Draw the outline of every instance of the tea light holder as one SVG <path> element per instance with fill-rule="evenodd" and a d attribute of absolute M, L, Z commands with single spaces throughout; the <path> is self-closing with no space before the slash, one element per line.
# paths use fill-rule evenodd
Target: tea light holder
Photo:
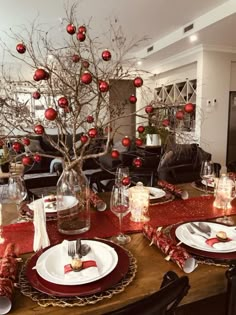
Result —
<path fill-rule="evenodd" d="M 134 187 L 129 188 L 129 204 L 131 215 L 130 220 L 134 222 L 146 222 L 150 220 L 149 215 L 148 208 L 149 210 L 149 189 L 145 187 L 144 187 L 142 182 L 138 182 Z"/>

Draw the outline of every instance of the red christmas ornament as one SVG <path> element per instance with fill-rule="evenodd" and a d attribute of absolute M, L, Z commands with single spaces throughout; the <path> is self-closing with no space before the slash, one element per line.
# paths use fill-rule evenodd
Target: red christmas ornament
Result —
<path fill-rule="evenodd" d="M 137 87 L 141 87 L 143 84 L 143 79 L 140 77 L 136 77 L 133 81 L 134 86 Z"/>
<path fill-rule="evenodd" d="M 88 136 L 86 135 L 82 135 L 80 139 L 80 140 L 84 145 L 88 140 Z"/>
<path fill-rule="evenodd" d="M 40 99 L 41 95 L 38 91 L 35 91 L 32 96 L 33 98 L 37 100 Z"/>
<path fill-rule="evenodd" d="M 86 38 L 86 37 L 85 33 L 81 32 L 80 32 L 78 33 L 77 34 L 77 39 L 81 42 L 83 42 Z"/>
<path fill-rule="evenodd" d="M 107 135 L 109 131 L 112 132 L 112 127 L 106 126 L 105 128 L 105 132 Z"/>
<path fill-rule="evenodd" d="M 94 120 L 93 116 L 89 115 L 88 117 L 87 115 L 87 122 L 89 123 L 93 123 L 94 121 Z"/>
<path fill-rule="evenodd" d="M 81 57 L 77 54 L 74 54 L 72 57 L 72 61 L 75 63 L 79 62 L 80 58 Z"/>
<path fill-rule="evenodd" d="M 36 81 L 40 81 L 36 75 L 34 73 L 33 80 L 34 78 L 34 81 L 38 82 Z"/>
<path fill-rule="evenodd" d="M 22 160 L 22 164 L 26 166 L 27 166 L 31 165 L 33 161 L 32 160 L 30 156 L 27 155 L 23 157 Z"/>
<path fill-rule="evenodd" d="M 129 176 L 124 176 L 126 177 L 123 177 L 122 181 L 122 185 L 127 186 L 129 186 L 131 182 L 131 180 Z"/>
<path fill-rule="evenodd" d="M 44 132 L 44 127 L 43 126 L 39 124 L 40 125 L 36 125 L 34 128 L 34 132 L 39 135 L 42 135 Z"/>
<path fill-rule="evenodd" d="M 191 103 L 187 103 L 184 107 L 184 111 L 187 113 L 192 113 L 194 110 L 194 105 Z"/>
<path fill-rule="evenodd" d="M 162 122 L 162 125 L 165 127 L 169 126 L 170 122 L 168 119 L 164 119 Z"/>
<path fill-rule="evenodd" d="M 102 59 L 105 61 L 109 61 L 111 58 L 111 54 L 109 50 L 104 50 L 102 53 Z"/>
<path fill-rule="evenodd" d="M 136 146 L 142 146 L 143 144 L 143 142 L 141 138 L 136 138 L 135 142 L 136 144 Z"/>
<path fill-rule="evenodd" d="M 102 81 L 102 79 L 99 83 L 99 90 L 102 92 L 107 92 L 109 89 L 109 85 L 106 81 Z"/>
<path fill-rule="evenodd" d="M 88 134 L 90 138 L 95 138 L 97 136 L 97 132 L 98 133 L 96 128 L 91 128 L 90 130 L 89 128 Z"/>
<path fill-rule="evenodd" d="M 85 26 L 83 25 L 81 26 L 80 27 L 79 25 L 78 32 L 82 33 L 86 33 L 87 30 Z"/>
<path fill-rule="evenodd" d="M 81 82 L 85 84 L 90 84 L 92 81 L 92 75 L 88 72 L 84 72 L 81 77 Z"/>
<path fill-rule="evenodd" d="M 76 30 L 76 27 L 72 24 L 68 24 L 66 28 L 67 33 L 71 35 L 75 34 Z"/>
<path fill-rule="evenodd" d="M 20 143 L 16 141 L 12 144 L 12 149 L 16 152 L 20 152 L 21 150 L 21 143 Z"/>
<path fill-rule="evenodd" d="M 36 70 L 34 74 L 34 78 L 37 80 L 35 81 L 44 80 L 48 77 L 48 73 L 43 69 L 40 68 Z"/>
<path fill-rule="evenodd" d="M 145 127 L 141 125 L 142 126 L 138 126 L 137 130 L 139 133 L 143 133 L 145 131 Z"/>
<path fill-rule="evenodd" d="M 62 97 L 58 99 L 58 106 L 62 108 L 64 108 L 68 107 L 69 103 L 68 104 L 68 99 L 66 97 Z"/>
<path fill-rule="evenodd" d="M 4 144 L 4 142 L 1 138 L 0 140 L 0 148 L 2 148 Z"/>
<path fill-rule="evenodd" d="M 18 43 L 20 44 L 17 44 L 16 49 L 18 53 L 23 54 L 24 54 L 26 50 L 26 46 L 22 43 Z"/>
<path fill-rule="evenodd" d="M 176 113 L 176 118 L 179 120 L 183 120 L 184 116 L 184 111 L 182 110 L 178 110 Z"/>
<path fill-rule="evenodd" d="M 37 163 L 39 163 L 42 159 L 41 155 L 37 154 L 36 153 L 33 157 L 33 160 Z"/>
<path fill-rule="evenodd" d="M 88 61 L 84 60 L 83 59 L 82 66 L 87 69 L 87 67 L 88 69 L 90 65 Z"/>
<path fill-rule="evenodd" d="M 27 146 L 31 145 L 30 144 L 30 139 L 28 138 L 23 138 L 22 141 L 23 144 Z"/>
<path fill-rule="evenodd" d="M 129 147 L 131 145 L 131 141 L 129 137 L 127 136 L 123 138 L 122 141 L 122 145 L 126 147 Z"/>
<path fill-rule="evenodd" d="M 137 99 L 135 95 L 131 95 L 129 98 L 129 102 L 132 104 L 135 104 L 137 101 Z"/>
<path fill-rule="evenodd" d="M 133 165 L 138 168 L 140 168 L 142 165 L 142 161 L 140 157 L 138 157 L 133 160 Z"/>
<path fill-rule="evenodd" d="M 51 121 L 55 120 L 57 116 L 57 112 L 56 110 L 52 108 L 47 108 L 49 109 L 46 109 L 44 114 L 46 119 Z"/>
<path fill-rule="evenodd" d="M 111 157 L 115 159 L 118 159 L 120 154 L 118 150 L 114 149 L 113 149 L 111 153 Z"/>
<path fill-rule="evenodd" d="M 148 114 L 153 112 L 153 110 L 154 110 L 152 105 L 147 105 L 145 108 L 145 112 Z"/>

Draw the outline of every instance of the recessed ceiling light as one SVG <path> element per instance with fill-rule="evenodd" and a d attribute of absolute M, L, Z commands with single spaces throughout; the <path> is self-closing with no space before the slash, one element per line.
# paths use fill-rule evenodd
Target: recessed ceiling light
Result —
<path fill-rule="evenodd" d="M 189 38 L 190 42 L 193 42 L 198 40 L 198 36 L 195 34 L 191 35 Z"/>

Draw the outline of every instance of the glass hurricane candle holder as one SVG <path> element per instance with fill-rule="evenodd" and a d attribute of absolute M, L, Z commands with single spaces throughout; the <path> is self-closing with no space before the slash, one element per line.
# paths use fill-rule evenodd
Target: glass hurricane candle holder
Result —
<path fill-rule="evenodd" d="M 129 191 L 129 200 L 131 215 L 131 221 L 138 222 L 146 222 L 150 220 L 149 215 L 148 208 L 149 210 L 149 189 L 143 186 L 142 182 L 138 182 L 136 186 L 130 188 Z"/>

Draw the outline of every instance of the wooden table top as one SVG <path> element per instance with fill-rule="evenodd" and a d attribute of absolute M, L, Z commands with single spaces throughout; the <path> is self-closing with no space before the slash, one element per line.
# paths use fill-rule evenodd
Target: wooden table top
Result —
<path fill-rule="evenodd" d="M 177 265 L 172 262 L 165 261 L 162 253 L 154 246 L 149 246 L 149 242 L 141 233 L 131 234 L 132 241 L 126 246 L 132 253 L 137 260 L 138 269 L 134 280 L 122 293 L 115 295 L 111 298 L 105 299 L 93 305 L 80 307 L 79 314 L 92 314 L 90 315 L 102 314 L 114 310 L 146 296 L 158 290 L 162 280 L 163 275 L 169 270 L 173 270 L 180 276 L 185 274 Z M 186 304 L 226 292 L 226 279 L 225 277 L 226 267 L 212 265 L 200 264 L 195 271 L 188 275 L 191 287 L 188 294 L 184 299 L 182 304 Z M 36 314 L 42 312 L 45 314 L 55 314 L 59 315 L 68 313 L 68 308 L 52 307 L 43 308 L 29 298 L 22 295 L 19 290 L 16 290 L 15 298 L 11 312 L 12 315 L 17 314 Z M 8 224 L 16 212 L 14 205 L 3 205 L 3 223 Z M 196 196 L 200 193 L 189 186 L 191 196 Z M 24 259 L 30 255 L 23 255 Z M 77 311 L 77 308 L 73 310 Z M 236 224 L 236 216 L 235 221 Z"/>

